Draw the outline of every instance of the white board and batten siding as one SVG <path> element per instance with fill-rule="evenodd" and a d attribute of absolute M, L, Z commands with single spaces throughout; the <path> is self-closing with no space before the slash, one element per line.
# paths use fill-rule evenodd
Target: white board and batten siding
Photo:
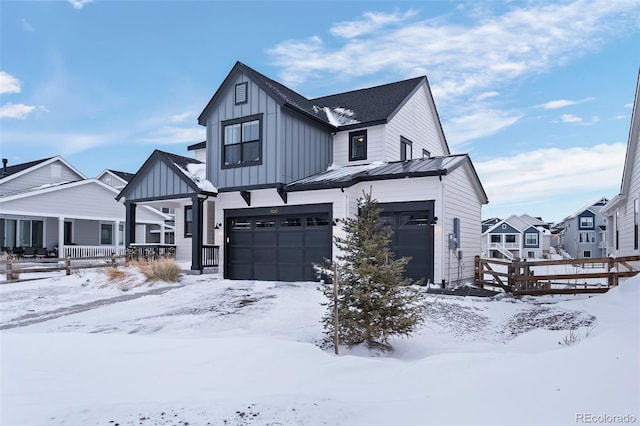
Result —
<path fill-rule="evenodd" d="M 0 184 L 0 194 L 4 195 L 18 192 L 33 188 L 40 187 L 44 185 L 48 185 L 82 180 L 85 178 L 70 168 L 59 159 L 48 164 L 45 164 L 27 171 L 23 174 L 18 175 L 14 177 L 9 176 L 8 180 Z"/>
<path fill-rule="evenodd" d="M 386 126 L 386 146 L 385 161 L 400 161 L 401 136 L 412 142 L 413 159 L 422 158 L 422 149 L 427 150 L 431 156 L 440 156 L 449 154 L 447 147 L 440 130 L 438 118 L 429 101 L 426 84 L 419 88 L 393 117 Z"/>

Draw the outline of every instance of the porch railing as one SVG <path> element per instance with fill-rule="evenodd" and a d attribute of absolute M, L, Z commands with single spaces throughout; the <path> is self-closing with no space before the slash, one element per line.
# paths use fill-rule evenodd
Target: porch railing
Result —
<path fill-rule="evenodd" d="M 124 246 L 105 245 L 96 246 L 86 245 L 70 245 L 68 246 L 64 246 L 64 258 L 81 258 L 102 257 L 115 255 L 117 256 L 124 255 L 126 251 Z"/>
<path fill-rule="evenodd" d="M 202 250 L 202 267 L 215 267 L 219 266 L 219 246 L 215 245 L 203 245 Z"/>
<path fill-rule="evenodd" d="M 175 259 L 176 251 L 176 245 L 145 244 L 131 244 L 126 251 L 127 259 L 145 260 L 148 261 L 162 259 L 166 258 Z"/>

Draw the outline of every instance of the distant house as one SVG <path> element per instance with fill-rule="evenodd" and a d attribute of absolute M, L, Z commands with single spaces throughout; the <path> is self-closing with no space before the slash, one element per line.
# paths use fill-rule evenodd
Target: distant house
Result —
<path fill-rule="evenodd" d="M 485 257 L 496 258 L 505 258 L 511 260 L 518 258 L 538 259 L 547 257 L 549 253 L 551 241 L 551 233 L 549 229 L 549 225 L 540 219 L 525 214 L 519 216 L 513 215 L 503 220 L 498 220 L 482 233 L 482 249 Z"/>
<path fill-rule="evenodd" d="M 606 256 L 606 238 L 607 220 L 601 211 L 608 202 L 608 199 L 603 197 L 577 211 L 564 219 L 556 225 L 557 238 L 555 240 L 556 248 L 570 257 L 574 259 L 591 258 L 598 258 Z"/>
<path fill-rule="evenodd" d="M 10 166 L 5 158 L 0 173 L 0 242 L 5 250 L 18 252 L 27 247 L 44 248 L 49 255 L 68 256 L 105 255 L 115 253 L 124 253 L 125 208 L 115 200 L 118 190 L 97 179 L 89 179 L 61 157 L 57 156 Z M 146 206 L 141 212 L 133 232 L 138 233 L 138 241 L 145 242 L 144 228 L 148 225 L 162 226 L 167 216 Z"/>
<path fill-rule="evenodd" d="M 635 95 L 627 148 L 622 178 L 620 193 L 613 198 L 601 211 L 607 218 L 609 225 L 607 245 L 609 253 L 616 256 L 627 256 L 640 255 L 640 149 L 638 148 L 640 136 L 640 72 L 639 72 Z"/>
<path fill-rule="evenodd" d="M 335 257 L 334 235 L 342 235 L 342 219 L 358 215 L 357 198 L 370 189 L 382 210 L 382 218 L 394 231 L 392 246 L 398 256 L 412 256 L 406 270 L 406 276 L 430 282 L 456 283 L 472 277 L 474 256 L 480 253 L 481 206 L 488 201 L 469 156 L 464 154 L 452 155 L 446 142 L 426 76 L 310 100 L 238 61 L 229 73 L 199 116 L 198 122 L 207 128 L 207 141 L 188 147 L 196 156 L 191 159 L 160 151 L 154 152 L 117 197 L 127 205 L 129 219 L 135 216 L 136 206 L 160 202 L 176 205 L 176 241 L 178 256 L 191 258 L 191 270 L 198 273 L 207 265 L 206 250 L 212 244 L 219 250 L 219 268 L 225 278 L 294 281 L 314 280 L 318 278 L 313 265 Z M 206 163 L 206 176 L 198 178 L 195 168 Z M 126 231 L 127 244 L 134 242 L 133 235 Z"/>

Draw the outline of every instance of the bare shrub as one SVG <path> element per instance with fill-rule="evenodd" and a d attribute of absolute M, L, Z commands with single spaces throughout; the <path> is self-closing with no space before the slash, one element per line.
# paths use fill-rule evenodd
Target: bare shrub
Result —
<path fill-rule="evenodd" d="M 568 334 L 564 337 L 563 341 L 559 342 L 559 344 L 566 346 L 570 346 L 580 341 L 580 334 L 572 329 L 570 329 Z"/>
<path fill-rule="evenodd" d="M 123 269 L 111 268 L 107 268 L 106 267 L 105 272 L 109 279 L 113 281 L 120 281 L 124 279 L 127 275 L 127 274 Z"/>
<path fill-rule="evenodd" d="M 158 281 L 177 282 L 181 275 L 182 271 L 178 264 L 171 259 L 160 259 L 162 260 L 153 261 L 147 264 L 145 269 L 140 269 L 143 274 L 151 281 Z"/>

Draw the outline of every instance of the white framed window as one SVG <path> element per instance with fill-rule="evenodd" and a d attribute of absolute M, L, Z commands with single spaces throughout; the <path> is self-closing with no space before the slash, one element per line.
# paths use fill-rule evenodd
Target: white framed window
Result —
<path fill-rule="evenodd" d="M 591 252 L 590 250 L 587 250 L 583 251 L 583 258 L 591 258 Z"/>
<path fill-rule="evenodd" d="M 492 243 L 500 243 L 502 242 L 502 238 L 501 234 L 491 234 L 490 237 Z"/>
<path fill-rule="evenodd" d="M 584 229 L 587 228 L 593 228 L 594 224 L 594 218 L 590 216 L 582 216 L 584 217 L 580 217 L 580 221 L 579 226 Z"/>
<path fill-rule="evenodd" d="M 538 234 L 536 233 L 525 233 L 525 245 L 532 246 L 538 246 Z"/>
<path fill-rule="evenodd" d="M 579 235 L 579 242 L 582 243 L 595 243 L 596 241 L 596 235 L 594 231 L 587 231 L 585 232 L 580 232 Z"/>

